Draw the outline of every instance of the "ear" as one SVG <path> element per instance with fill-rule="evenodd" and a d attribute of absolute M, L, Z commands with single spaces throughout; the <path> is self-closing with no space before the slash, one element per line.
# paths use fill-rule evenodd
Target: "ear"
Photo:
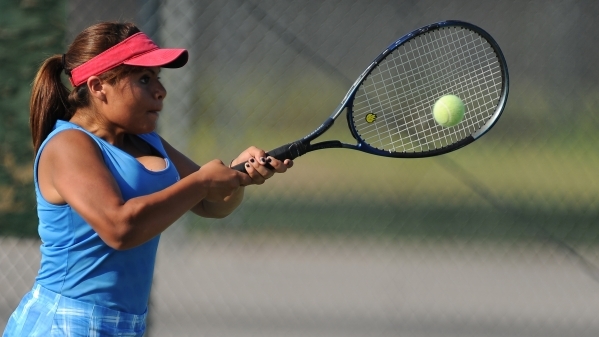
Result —
<path fill-rule="evenodd" d="M 104 101 L 105 101 L 106 97 L 106 93 L 104 89 L 104 82 L 97 76 L 93 76 L 89 77 L 86 83 L 90 96 L 97 99 Z"/>

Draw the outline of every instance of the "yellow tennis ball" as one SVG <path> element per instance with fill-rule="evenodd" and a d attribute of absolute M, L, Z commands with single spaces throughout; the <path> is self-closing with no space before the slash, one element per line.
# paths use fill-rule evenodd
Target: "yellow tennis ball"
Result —
<path fill-rule="evenodd" d="M 449 127 L 454 126 L 461 122 L 464 116 L 465 110 L 464 104 L 460 98 L 454 95 L 445 95 L 438 99 L 433 108 L 433 115 L 436 122 L 440 125 L 445 127 Z"/>

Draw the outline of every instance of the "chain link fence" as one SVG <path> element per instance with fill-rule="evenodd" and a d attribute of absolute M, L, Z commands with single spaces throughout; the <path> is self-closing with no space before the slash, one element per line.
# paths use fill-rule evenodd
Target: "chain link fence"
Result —
<path fill-rule="evenodd" d="M 245 202 L 230 216 L 219 221 L 185 216 L 162 235 L 150 308 L 148 336 L 599 336 L 599 225 L 599 180 L 596 176 L 599 126 L 598 47 L 596 43 L 599 3 L 584 0 L 478 1 L 299 0 L 295 1 L 254 0 L 70 1 L 15 1 L 17 13 L 50 4 L 66 9 L 65 21 L 54 25 L 70 41 L 81 29 L 101 20 L 132 20 L 164 47 L 187 47 L 191 58 L 185 68 L 160 73 L 168 92 L 159 127 L 162 137 L 200 164 L 215 158 L 228 162 L 251 144 L 267 150 L 304 136 L 332 112 L 357 76 L 384 47 L 407 32 L 434 21 L 457 19 L 478 24 L 496 38 L 507 59 L 511 78 L 510 97 L 503 117 L 489 134 L 471 146 L 441 157 L 411 160 L 380 158 L 345 150 L 330 150 L 299 157 L 294 168 L 260 186 L 247 188 Z M 39 265 L 39 240 L 10 229 L 33 221 L 6 215 L 15 213 L 14 190 L 33 194 L 29 174 L 20 185 L 4 177 L 31 165 L 31 153 L 7 147 L 10 130 L 1 128 L 3 170 L 0 203 L 0 330 L 32 282 Z M 0 40 L 21 28 L 18 21 L 0 25 Z M 334 126 L 331 137 L 348 140 L 342 120 Z M 20 99 L 19 118 L 26 119 L 27 101 Z M 66 47 L 55 42 L 46 48 L 60 54 Z M 3 125 L 16 118 L 2 110 Z M 22 153 L 13 167 L 8 154 Z M 11 53 L 2 42 L 2 58 Z M 4 83 L 0 95 L 7 97 Z"/>

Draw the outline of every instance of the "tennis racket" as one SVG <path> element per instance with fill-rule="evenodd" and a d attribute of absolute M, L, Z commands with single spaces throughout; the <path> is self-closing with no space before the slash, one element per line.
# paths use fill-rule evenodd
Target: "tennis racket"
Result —
<path fill-rule="evenodd" d="M 478 139 L 493 127 L 502 113 L 507 100 L 509 83 L 507 64 L 498 44 L 486 31 L 472 24 L 460 21 L 445 21 L 431 24 L 415 30 L 395 41 L 373 60 L 356 80 L 330 117 L 315 130 L 303 138 L 270 151 L 266 154 L 280 160 L 293 159 L 315 150 L 338 148 L 350 149 L 381 156 L 400 158 L 423 158 L 449 153 L 465 146 Z M 448 94 L 458 96 L 465 105 L 464 117 L 457 125 L 450 127 L 440 126 L 434 119 L 432 109 L 437 99 Z M 345 109 L 349 129 L 356 143 L 350 144 L 335 140 L 311 143 L 327 131 Z M 232 168 L 245 173 L 245 163 L 241 163 Z"/>

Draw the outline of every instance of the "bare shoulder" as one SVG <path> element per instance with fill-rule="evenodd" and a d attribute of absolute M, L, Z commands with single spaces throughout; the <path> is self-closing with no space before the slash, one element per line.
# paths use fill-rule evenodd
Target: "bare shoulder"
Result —
<path fill-rule="evenodd" d="M 71 129 L 73 130 L 65 130 L 59 133 L 50 139 L 43 150 L 38 165 L 38 171 L 42 172 L 47 169 L 52 170 L 54 174 L 67 175 L 72 174 L 74 170 L 83 170 L 91 172 L 99 165 L 104 167 L 104 161 L 100 149 L 94 140 L 87 134 L 80 130 Z"/>
<path fill-rule="evenodd" d="M 102 166 L 102 155 L 96 143 L 89 135 L 79 130 L 64 130 L 51 138 L 42 150 L 38 164 L 37 176 L 40 190 L 44 198 L 49 202 L 56 204 L 62 204 L 67 202 L 68 193 L 64 193 L 74 182 L 93 178 L 93 175 L 97 176 L 97 168 Z"/>
<path fill-rule="evenodd" d="M 81 130 L 69 129 L 60 132 L 50 139 L 44 148 L 43 153 L 62 155 L 73 155 L 80 152 L 84 154 L 93 154 L 100 151 L 96 143 L 90 136 Z"/>

